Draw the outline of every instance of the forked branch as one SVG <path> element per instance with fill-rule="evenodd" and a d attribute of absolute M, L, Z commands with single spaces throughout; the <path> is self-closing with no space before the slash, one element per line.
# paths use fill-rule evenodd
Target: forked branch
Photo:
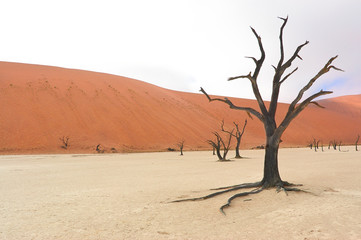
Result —
<path fill-rule="evenodd" d="M 249 117 L 252 118 L 251 114 L 255 116 L 262 122 L 264 121 L 264 119 L 263 115 L 256 110 L 252 108 L 248 107 L 243 107 L 237 106 L 232 103 L 232 101 L 225 97 L 224 99 L 220 98 L 211 98 L 203 88 L 201 87 L 200 91 L 205 95 L 210 102 L 213 101 L 220 101 L 226 103 L 232 109 L 246 111 Z"/>
<path fill-rule="evenodd" d="M 290 115 L 295 109 L 295 107 L 297 104 L 301 99 L 306 91 L 313 85 L 316 80 L 324 74 L 328 72 L 330 69 L 334 69 L 340 71 L 344 71 L 340 69 L 335 67 L 336 66 L 331 65 L 333 61 L 338 57 L 336 56 L 331 58 L 330 59 L 322 69 L 303 87 L 299 92 L 297 96 L 290 105 L 288 111 L 287 115 Z M 329 94 L 325 92 L 324 92 L 325 94 Z M 310 100 L 312 101 L 314 98 Z M 322 91 L 320 93 L 324 91 L 320 90 Z"/>

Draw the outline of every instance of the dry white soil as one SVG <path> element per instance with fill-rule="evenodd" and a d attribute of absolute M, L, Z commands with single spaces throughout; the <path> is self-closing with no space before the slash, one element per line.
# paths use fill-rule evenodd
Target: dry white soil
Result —
<path fill-rule="evenodd" d="M 282 178 L 293 183 L 303 183 L 303 188 L 313 194 L 290 192 L 287 197 L 284 192 L 277 193 L 274 189 L 264 191 L 258 194 L 234 200 L 230 208 L 225 209 L 226 217 L 219 212 L 219 208 L 233 193 L 224 194 L 204 201 L 173 203 L 168 202 L 182 198 L 201 196 L 212 192 L 211 188 L 261 180 L 263 165 L 263 150 L 243 150 L 242 155 L 247 158 L 226 162 L 218 162 L 210 152 L 187 152 L 182 156 L 175 152 L 156 153 L 86 155 L 14 155 L 0 156 L 0 239 L 18 240 L 25 239 L 109 240 L 116 239 L 361 239 L 361 152 L 356 152 L 354 147 L 345 147 L 342 152 L 325 149 L 325 152 L 315 152 L 309 149 L 281 149 L 279 153 L 279 165 Z M 230 152 L 228 156 L 233 156 L 235 152 Z"/>

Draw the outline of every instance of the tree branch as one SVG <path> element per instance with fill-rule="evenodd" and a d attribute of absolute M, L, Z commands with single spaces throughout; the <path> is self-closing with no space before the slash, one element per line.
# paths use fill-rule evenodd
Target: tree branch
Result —
<path fill-rule="evenodd" d="M 334 69 L 340 71 L 344 71 L 331 65 L 333 61 L 338 57 L 336 56 L 331 58 L 330 59 L 322 69 L 309 81 L 307 85 L 302 88 L 299 92 L 297 96 L 291 104 L 290 103 L 289 109 L 287 115 L 292 113 L 291 112 L 295 109 L 296 104 L 300 101 L 303 96 L 304 93 L 313 85 L 316 80 L 324 74 L 328 72 L 330 69 Z"/>
<path fill-rule="evenodd" d="M 251 82 L 251 83 L 255 81 L 256 80 L 252 78 L 251 73 L 251 71 L 248 75 L 244 75 L 233 77 L 228 78 L 228 81 L 230 81 L 241 78 L 246 78 L 250 80 Z"/>
<path fill-rule="evenodd" d="M 213 101 L 220 101 L 225 103 L 228 104 L 231 109 L 242 110 L 242 111 L 246 111 L 249 117 L 252 119 L 252 118 L 251 114 L 257 117 L 260 121 L 264 122 L 264 118 L 263 115 L 254 109 L 249 107 L 240 107 L 235 105 L 227 98 L 222 99 L 220 98 L 211 98 L 201 86 L 200 92 L 201 91 L 207 97 L 210 102 Z"/>
<path fill-rule="evenodd" d="M 288 16 L 287 18 L 279 18 L 284 21 L 280 29 L 280 34 L 279 38 L 280 44 L 280 59 L 276 68 L 273 80 L 273 86 L 271 99 L 268 112 L 269 112 L 269 114 L 272 119 L 274 118 L 276 114 L 277 106 L 279 95 L 280 87 L 281 83 L 289 77 L 293 72 L 285 77 L 282 81 L 281 79 L 283 74 L 288 67 L 290 67 L 292 62 L 304 45 L 306 45 L 308 42 L 298 47 L 292 57 L 284 64 L 283 65 L 284 57 L 283 32 L 284 28 L 286 25 L 288 20 Z"/>
<path fill-rule="evenodd" d="M 298 116 L 298 114 L 304 110 L 310 103 L 320 106 L 319 104 L 313 101 L 315 99 L 323 95 L 325 95 L 333 93 L 332 91 L 324 91 L 322 90 L 314 94 L 306 99 L 294 109 L 290 112 L 290 110 L 286 115 L 286 116 L 280 125 L 277 129 L 277 134 L 279 134 L 281 135 L 288 126 L 293 119 Z"/>
<path fill-rule="evenodd" d="M 241 137 L 244 133 L 247 123 L 247 119 L 245 119 L 245 122 L 241 133 L 240 134 Z M 238 123 L 237 125 L 237 131 L 238 129 Z M 234 122 L 234 124 L 235 124 L 235 123 Z"/>
<path fill-rule="evenodd" d="M 284 53 L 283 36 L 283 32 L 284 28 L 286 25 L 288 20 L 288 16 L 285 18 L 278 17 L 284 21 L 280 29 L 280 33 L 279 37 L 280 43 L 280 58 L 277 68 L 278 70 L 281 67 L 284 59 Z"/>
<path fill-rule="evenodd" d="M 232 129 L 232 132 L 228 131 L 224 129 L 224 118 L 221 123 L 221 130 L 226 133 L 231 134 L 232 134 L 233 137 L 238 137 L 234 134 L 233 133 L 234 129 Z M 238 126 L 236 126 L 237 128 L 237 133 L 238 131 Z"/>
<path fill-rule="evenodd" d="M 289 76 L 290 76 L 299 69 L 298 68 L 297 66 L 293 71 L 285 76 L 280 82 L 281 85 Z"/>

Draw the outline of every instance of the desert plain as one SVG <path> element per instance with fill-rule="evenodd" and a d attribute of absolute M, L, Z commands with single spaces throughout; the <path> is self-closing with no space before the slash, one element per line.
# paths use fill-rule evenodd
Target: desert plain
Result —
<path fill-rule="evenodd" d="M 225 208 L 226 216 L 222 215 L 218 209 L 235 193 L 228 193 L 202 201 L 171 203 L 171 201 L 185 198 L 201 196 L 213 192 L 208 189 L 260 180 L 262 176 L 264 150 L 241 150 L 243 159 L 235 159 L 229 162 L 218 162 L 210 151 L 190 151 L 181 156 L 176 152 L 105 154 L 9 155 L 0 155 L 0 239 L 8 240 L 35 239 L 69 239 L 73 240 L 120 239 L 312 239 L 361 239 L 361 151 L 355 151 L 355 146 L 343 147 L 341 151 L 329 150 L 315 152 L 307 148 L 282 148 L 279 153 L 279 166 L 282 179 L 295 183 L 303 184 L 302 188 L 310 193 L 291 192 L 287 195 L 283 192 L 276 193 L 275 189 L 265 190 L 257 194 L 234 200 L 229 208 Z M 230 158 L 235 152 L 229 152 Z"/>

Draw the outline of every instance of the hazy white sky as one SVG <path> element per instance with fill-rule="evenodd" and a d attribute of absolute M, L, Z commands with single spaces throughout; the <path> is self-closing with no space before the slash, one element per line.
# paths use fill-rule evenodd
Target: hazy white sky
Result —
<path fill-rule="evenodd" d="M 229 77 L 246 74 L 254 69 L 254 63 L 244 56 L 260 56 L 257 42 L 249 27 L 254 27 L 263 40 L 266 53 L 266 61 L 259 79 L 260 88 L 265 98 L 269 100 L 273 70 L 271 64 L 276 65 L 279 57 L 279 28 L 283 22 L 277 16 L 290 16 L 284 34 L 286 57 L 291 55 L 297 46 L 309 39 L 310 43 L 301 52 L 304 61 L 296 60 L 294 66 L 299 66 L 299 70 L 283 85 L 280 97 L 282 101 L 291 101 L 298 91 L 332 56 L 339 55 L 335 65 L 345 70 L 344 73 L 334 71 L 320 78 L 308 94 L 322 89 L 335 91 L 332 96 L 361 93 L 361 0 L 305 0 L 301 1 L 291 0 L 161 0 L 46 0 L 0 0 L 0 61 L 7 61 L 39 64 L 103 72 L 130 77 L 175 90 L 197 92 L 202 85 L 211 94 L 250 98 L 254 98 L 249 82 L 245 80 L 225 81 Z"/>

